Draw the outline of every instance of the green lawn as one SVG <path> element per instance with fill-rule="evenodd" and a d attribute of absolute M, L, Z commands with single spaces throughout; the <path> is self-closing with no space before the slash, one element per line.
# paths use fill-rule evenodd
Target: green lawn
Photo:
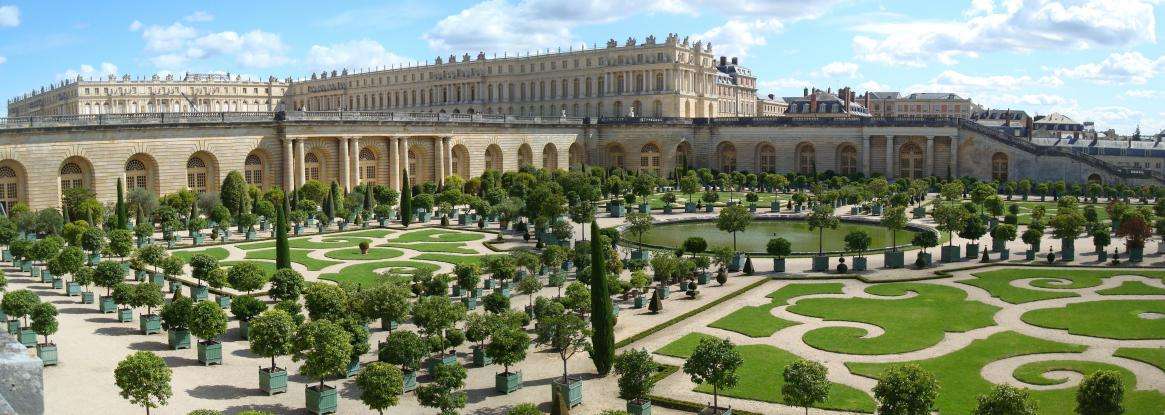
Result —
<path fill-rule="evenodd" d="M 495 256 L 504 256 L 502 255 L 471 255 L 467 256 L 435 253 L 425 253 L 412 258 L 412 259 L 431 261 L 442 262 L 457 265 L 471 264 L 480 266 L 482 262 L 486 257 Z"/>
<path fill-rule="evenodd" d="M 993 385 L 982 377 L 980 373 L 982 367 L 993 361 L 1015 356 L 1044 353 L 1070 353 L 1083 351 L 1086 347 L 1053 342 L 1031 337 L 1013 332 L 1002 332 L 981 340 L 975 340 L 965 348 L 943 356 L 914 362 L 935 376 L 941 388 L 937 398 L 936 406 L 941 414 L 969 414 L 975 406 L 977 396 L 989 392 Z M 855 374 L 877 379 L 884 370 L 901 363 L 846 363 L 847 367 Z M 1040 398 L 1040 414 L 1059 415 L 1072 413 L 1071 407 L 1074 403 L 1074 398 L 1066 398 L 1062 402 L 1045 404 Z M 1032 391 L 1032 395 L 1042 397 L 1044 392 Z M 1148 412 L 1125 411 L 1129 413 L 1150 413 Z"/>
<path fill-rule="evenodd" d="M 1055 289 L 1075 289 L 1099 286 L 1103 278 L 1122 275 L 1137 275 L 1165 280 L 1165 271 L 1135 270 L 1060 269 L 1014 268 L 983 272 L 974 274 L 975 279 L 960 281 L 961 283 L 986 289 L 993 296 L 1009 303 L 1016 304 L 1056 298 L 1075 297 L 1079 295 L 1069 291 L 1056 292 L 1050 291 L 1039 291 L 1011 286 L 1012 281 L 1020 279 L 1037 278 L 1031 284 L 1036 287 Z M 1056 278 L 1070 280 L 1070 284 L 1053 284 L 1051 280 Z"/>
<path fill-rule="evenodd" d="M 1017 380 L 1038 385 L 1058 385 L 1067 381 L 1062 378 L 1052 378 L 1044 375 L 1050 371 L 1071 371 L 1087 376 L 1099 370 L 1110 370 L 1118 373 L 1124 386 L 1124 399 L 1123 404 L 1126 414 L 1142 414 L 1159 413 L 1165 406 L 1165 396 L 1156 391 L 1139 391 L 1135 389 L 1136 383 L 1135 376 L 1125 368 L 1098 362 L 1065 360 L 1067 361 L 1045 361 L 1026 364 L 1017 368 L 1014 374 Z M 1052 414 L 1071 414 L 1075 408 L 1075 387 L 1069 388 L 1040 391 L 1032 391 L 1031 396 L 1038 405 L 1041 413 Z"/>
<path fill-rule="evenodd" d="M 371 239 L 367 238 L 352 236 L 349 234 L 342 234 L 338 236 L 328 236 L 323 238 L 321 242 L 314 242 L 310 240 L 311 236 L 293 238 L 289 239 L 289 247 L 299 249 L 323 249 L 349 247 L 354 247 L 361 242 L 371 242 Z M 252 250 L 274 248 L 274 240 L 267 241 L 248 243 L 236 245 L 241 249 L 246 250 Z M 371 230 L 362 232 L 371 232 Z"/>
<path fill-rule="evenodd" d="M 807 332 L 803 339 L 808 345 L 819 349 L 840 353 L 868 355 L 901 353 L 923 349 L 935 345 L 949 332 L 961 332 L 994 325 L 993 316 L 999 308 L 978 302 L 966 300 L 967 293 L 957 288 L 921 283 L 893 283 L 868 286 L 866 292 L 874 295 L 893 296 L 916 292 L 916 296 L 906 299 L 828 298 L 804 299 L 786 309 L 790 312 L 824 319 L 828 321 L 850 321 L 868 323 L 882 328 L 886 332 L 878 337 L 862 338 L 868 334 L 862 329 L 843 327 L 823 327 Z"/>
<path fill-rule="evenodd" d="M 269 276 L 276 271 L 275 263 L 272 261 L 242 261 L 223 261 L 219 264 L 224 267 L 229 267 L 235 264 L 246 262 L 250 262 L 255 264 L 265 272 Z"/>
<path fill-rule="evenodd" d="M 1121 286 L 1097 291 L 1098 294 L 1105 295 L 1165 295 L 1165 289 L 1152 286 L 1140 281 L 1125 281 Z"/>
<path fill-rule="evenodd" d="M 1029 225 L 1031 222 L 1031 213 L 1033 208 L 1041 205 L 1045 207 L 1045 211 L 1044 222 L 1047 223 L 1056 213 L 1058 209 L 1057 203 L 1049 196 L 1046 202 L 1038 202 L 1038 196 L 1032 196 L 1027 202 L 1021 201 L 1005 202 L 1005 209 L 1013 203 L 1019 204 L 1020 210 L 1018 216 L 1019 225 Z M 1083 210 L 1086 206 L 1091 205 L 1096 208 L 1098 220 L 1102 223 L 1106 223 L 1110 220 L 1106 208 L 1106 204 L 1092 204 L 1083 203 L 1079 206 Z M 1037 201 L 1029 201 L 1034 198 Z"/>
<path fill-rule="evenodd" d="M 324 254 L 326 257 L 339 260 L 380 260 L 389 259 L 401 256 L 405 253 L 396 249 L 377 247 L 373 247 L 369 248 L 366 254 L 361 254 L 359 247 L 347 248 L 329 251 Z"/>
<path fill-rule="evenodd" d="M 1150 364 L 1165 372 L 1165 348 L 1120 348 L 1113 355 L 1139 361 Z"/>
<path fill-rule="evenodd" d="M 398 243 L 392 242 L 388 242 L 386 246 L 409 249 L 424 252 L 435 252 L 461 254 L 475 254 L 477 251 L 465 247 L 464 243 L 430 242 Z"/>
<path fill-rule="evenodd" d="M 445 229 L 423 229 L 421 230 L 413 231 L 402 234 L 395 238 L 389 240 L 390 242 L 399 243 L 422 242 L 462 242 L 473 241 L 483 239 L 486 235 L 479 233 L 464 232 Z"/>
<path fill-rule="evenodd" d="M 305 266 L 308 270 L 317 271 L 332 265 L 339 264 L 339 261 L 331 261 L 315 259 L 308 256 L 310 250 L 300 249 L 289 249 L 291 261 Z M 251 250 L 247 252 L 246 259 L 252 259 L 275 260 L 275 249 L 267 249 Z"/>
<path fill-rule="evenodd" d="M 777 403 L 784 403 L 780 391 L 783 384 L 781 373 L 785 367 L 800 358 L 793 354 L 769 345 L 740 345 L 735 347 L 745 360 L 737 371 L 739 379 L 737 387 L 719 391 L 723 396 Z M 832 383 L 829 394 L 825 402 L 815 407 L 830 409 L 870 413 L 874 411 L 874 403 L 871 397 L 863 392 L 848 386 Z M 701 338 L 710 336 L 698 333 L 690 333 L 656 351 L 659 354 L 683 358 L 689 357 Z M 695 391 L 711 394 L 712 388 L 706 385 L 698 385 Z"/>
<path fill-rule="evenodd" d="M 1065 307 L 1033 310 L 1026 313 L 1021 317 L 1023 321 L 1036 326 L 1066 330 L 1070 333 L 1078 335 L 1126 340 L 1165 339 L 1165 318 L 1145 318 L 1138 316 L 1143 313 L 1152 313 L 1165 314 L 1165 301 L 1128 301 L 1113 300 L 1109 301 L 1095 301 L 1069 304 Z"/>
<path fill-rule="evenodd" d="M 212 247 L 198 250 L 190 250 L 172 251 L 171 254 L 184 260 L 183 261 L 188 262 L 193 255 L 198 254 L 205 254 L 221 261 L 229 257 L 229 253 L 225 248 L 217 247 Z"/>
<path fill-rule="evenodd" d="M 772 309 L 786 304 L 789 299 L 813 294 L 841 294 L 842 283 L 807 283 L 805 284 L 789 284 L 771 293 L 767 297 L 772 299 L 772 303 L 761 306 L 745 306 L 733 312 L 710 324 L 709 326 L 739 333 L 755 338 L 772 336 L 776 331 L 798 324 L 772 315 Z"/>
<path fill-rule="evenodd" d="M 389 229 L 370 229 L 364 230 L 351 232 L 347 232 L 343 234 L 344 236 L 357 237 L 378 238 L 382 238 L 386 236 L 397 232 Z"/>
<path fill-rule="evenodd" d="M 382 261 L 361 263 L 343 268 L 339 273 L 322 274 L 319 278 L 339 282 L 350 282 L 362 285 L 373 285 L 395 280 L 409 281 L 409 272 L 416 270 L 436 271 L 439 267 L 435 265 L 421 262 L 407 261 Z M 375 270 L 389 268 L 387 277 L 377 272 Z"/>
<path fill-rule="evenodd" d="M 776 194 L 762 192 L 757 193 L 758 199 L 757 205 L 767 210 L 772 200 L 778 200 L 785 201 L 790 199 L 791 194 Z M 733 200 L 739 200 L 747 206 L 748 202 L 744 200 L 746 192 L 718 192 L 719 196 L 719 201 L 714 204 L 717 206 L 724 206 L 731 196 Z M 662 199 L 663 193 L 658 193 L 648 197 L 648 202 L 652 210 L 662 209 L 665 205 Z M 688 201 L 688 195 L 679 193 L 677 189 L 675 193 L 677 200 L 674 206 L 681 207 Z M 703 190 L 691 195 L 694 202 L 702 202 Z M 635 205 L 636 209 L 640 199 L 637 199 Z"/>

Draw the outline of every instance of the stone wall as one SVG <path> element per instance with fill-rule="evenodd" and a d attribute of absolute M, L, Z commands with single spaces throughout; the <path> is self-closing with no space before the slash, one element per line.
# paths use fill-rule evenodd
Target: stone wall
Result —
<path fill-rule="evenodd" d="M 44 413 L 43 378 L 43 366 L 40 359 L 30 356 L 26 348 L 6 333 L 0 333 L 0 415 L 39 415 Z"/>

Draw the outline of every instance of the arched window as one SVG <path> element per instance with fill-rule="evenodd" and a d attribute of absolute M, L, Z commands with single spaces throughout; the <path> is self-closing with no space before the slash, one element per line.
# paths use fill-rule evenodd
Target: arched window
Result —
<path fill-rule="evenodd" d="M 853 146 L 847 145 L 843 145 L 838 152 L 838 173 L 844 175 L 855 175 L 858 171 L 858 164 L 857 151 Z"/>
<path fill-rule="evenodd" d="M 918 179 L 923 177 L 924 159 L 922 150 L 915 143 L 906 143 L 899 149 L 899 171 L 898 178 Z"/>
<path fill-rule="evenodd" d="M 757 158 L 758 156 L 758 162 L 757 171 L 762 172 L 774 172 L 776 169 L 776 153 L 774 147 L 766 143 L 761 145 L 758 151 Z"/>
<path fill-rule="evenodd" d="M 607 147 L 608 159 L 610 163 L 610 167 L 615 168 L 624 168 L 624 162 L 625 154 L 621 145 L 614 144 Z"/>
<path fill-rule="evenodd" d="M 725 142 L 720 144 L 718 152 L 718 159 L 721 172 L 731 172 L 737 170 L 737 154 L 734 144 L 727 142 Z"/>
<path fill-rule="evenodd" d="M 77 163 L 73 162 L 63 164 L 60 170 L 60 181 L 62 190 L 73 188 L 77 188 L 84 187 L 83 171 Z"/>
<path fill-rule="evenodd" d="M 13 206 L 20 201 L 19 186 L 19 179 L 15 170 L 9 166 L 0 166 L 0 201 L 4 206 L 6 211 L 10 211 Z"/>
<path fill-rule="evenodd" d="M 262 187 L 263 185 L 263 163 L 261 158 L 255 154 L 251 154 L 246 157 L 244 165 L 244 177 L 247 184 Z"/>
<path fill-rule="evenodd" d="M 640 155 L 640 171 L 650 172 L 656 176 L 659 177 L 661 173 L 661 164 L 660 162 L 661 156 L 659 148 L 653 143 L 648 143 L 641 148 Z"/>
<path fill-rule="evenodd" d="M 528 144 L 524 144 L 518 149 L 519 164 L 519 168 L 526 166 L 532 165 L 532 152 Z"/>
<path fill-rule="evenodd" d="M 992 179 L 1001 182 L 1008 181 L 1009 163 L 1009 157 L 1005 154 L 1000 152 L 994 154 L 992 158 Z"/>
<path fill-rule="evenodd" d="M 490 145 L 487 149 L 485 155 L 485 169 L 489 170 L 502 171 L 503 159 L 500 148 L 496 145 Z"/>
<path fill-rule="evenodd" d="M 419 181 L 419 177 L 421 173 L 419 170 L 419 157 L 417 153 L 414 149 L 410 148 L 407 154 L 408 161 L 409 181 L 409 186 L 416 185 Z"/>
<path fill-rule="evenodd" d="M 675 161 L 677 166 L 682 166 L 685 168 L 689 167 L 692 163 L 692 151 L 690 143 L 684 141 L 679 144 L 676 149 Z"/>
<path fill-rule="evenodd" d="M 204 161 L 199 156 L 193 156 L 189 158 L 186 166 L 188 187 L 193 190 L 199 193 L 203 193 L 207 191 L 207 178 L 208 170 Z"/>
<path fill-rule="evenodd" d="M 306 180 L 320 180 L 321 163 L 318 157 L 315 153 L 309 153 L 304 156 L 304 171 Z"/>
<path fill-rule="evenodd" d="M 796 158 L 797 166 L 796 171 L 801 174 L 806 175 L 816 174 L 816 158 L 815 149 L 812 144 L 804 143 L 797 147 Z"/>
<path fill-rule="evenodd" d="M 360 149 L 359 153 L 360 167 L 360 179 L 361 183 L 374 184 L 378 184 L 377 167 L 377 158 L 375 153 L 369 148 L 365 147 Z"/>
<path fill-rule="evenodd" d="M 454 147 L 451 156 L 451 168 L 453 173 L 464 179 L 469 179 L 469 159 L 468 152 L 465 147 L 459 144 Z"/>
<path fill-rule="evenodd" d="M 552 143 L 546 145 L 543 150 L 542 157 L 542 167 L 545 169 L 553 170 L 558 168 L 558 155 L 556 147 Z"/>
<path fill-rule="evenodd" d="M 148 173 L 145 164 L 141 161 L 137 159 L 131 159 L 125 164 L 125 169 L 127 188 L 129 190 L 140 188 L 148 190 Z"/>

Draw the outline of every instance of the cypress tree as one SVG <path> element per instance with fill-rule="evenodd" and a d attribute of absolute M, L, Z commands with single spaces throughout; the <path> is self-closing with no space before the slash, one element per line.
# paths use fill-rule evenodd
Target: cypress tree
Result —
<path fill-rule="evenodd" d="M 62 204 L 63 206 L 62 212 L 63 218 L 63 223 L 67 224 L 72 222 L 71 218 L 70 211 L 71 210 L 69 206 Z"/>
<path fill-rule="evenodd" d="M 400 215 L 402 226 L 408 227 L 411 221 L 413 212 L 412 205 L 412 193 L 411 186 L 409 186 L 409 179 L 407 169 L 403 174 L 402 188 L 400 202 Z"/>
<path fill-rule="evenodd" d="M 599 238 L 595 237 L 591 242 L 591 306 L 592 342 L 593 350 L 592 359 L 600 376 L 605 376 L 610 372 L 614 357 L 614 336 L 613 332 L 614 320 L 612 313 L 612 304 L 605 273 L 605 267 L 606 261 L 603 254 L 603 248 L 600 244 Z M 591 235 L 599 235 L 599 229 L 596 221 L 591 221 Z"/>
<path fill-rule="evenodd" d="M 197 219 L 199 214 L 198 205 L 197 201 L 194 203 L 192 203 L 190 212 L 188 218 L 188 225 Z"/>
<path fill-rule="evenodd" d="M 135 211 L 135 224 L 139 224 L 143 223 L 143 213 L 141 207 L 139 206 Z"/>
<path fill-rule="evenodd" d="M 128 216 L 124 199 L 124 195 L 123 182 L 121 178 L 118 178 L 117 183 L 116 221 L 116 225 L 118 229 L 126 229 L 127 226 Z"/>
<path fill-rule="evenodd" d="M 365 192 L 364 209 L 367 215 L 371 214 L 375 206 L 375 202 L 373 194 L 373 188 L 370 184 L 365 187 Z"/>
<path fill-rule="evenodd" d="M 276 269 L 291 269 L 291 265 L 288 236 L 288 228 L 286 206 L 286 197 L 284 197 L 281 203 L 276 206 L 276 222 L 275 226 L 276 234 Z"/>
<path fill-rule="evenodd" d="M 326 225 L 331 223 L 334 217 L 335 209 L 334 198 L 329 194 L 326 198 L 323 205 L 322 209 L 325 216 Z"/>

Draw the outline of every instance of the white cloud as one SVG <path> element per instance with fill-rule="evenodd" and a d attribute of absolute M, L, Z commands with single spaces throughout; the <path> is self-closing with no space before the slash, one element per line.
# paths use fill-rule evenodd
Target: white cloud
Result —
<path fill-rule="evenodd" d="M 378 42 L 367 39 L 326 45 L 313 45 L 309 50 L 307 59 L 308 63 L 314 69 L 341 68 L 371 68 L 396 65 L 408 62 L 411 60 L 387 50 Z"/>
<path fill-rule="evenodd" d="M 1063 112 L 1078 105 L 1076 100 L 1047 92 L 1048 88 L 1063 82 L 1053 77 L 1034 77 L 1026 75 L 1017 76 L 1009 75 L 970 75 L 951 70 L 946 70 L 927 82 L 911 85 L 903 89 L 905 93 L 930 92 L 956 93 L 988 108 L 1010 108 L 1023 109 L 1031 113 L 1047 113 L 1055 111 Z M 1041 91 L 1035 93 L 1027 91 Z"/>
<path fill-rule="evenodd" d="M 3 56 L 0 56 L 0 64 L 3 64 L 7 62 L 7 58 Z"/>
<path fill-rule="evenodd" d="M 892 90 L 890 86 L 871 80 L 858 84 L 858 89 L 865 91 L 887 91 Z"/>
<path fill-rule="evenodd" d="M 902 23 L 871 23 L 857 26 L 856 30 L 862 33 L 853 38 L 853 48 L 858 57 L 866 61 L 919 68 L 934 60 L 949 65 L 957 63 L 957 57 L 976 58 L 979 54 L 994 51 L 1005 51 L 1025 53 L 1035 50 L 1052 49 L 1058 50 L 1121 46 L 1156 42 L 1154 6 L 1159 0 L 1132 0 L 1093 2 L 1066 5 L 1054 0 L 1035 0 L 1029 1 L 1007 0 L 996 2 L 977 0 L 964 13 L 966 20 L 950 21 L 918 21 Z"/>
<path fill-rule="evenodd" d="M 814 84 L 810 81 L 791 77 L 786 77 L 775 79 L 758 81 L 758 95 L 765 95 L 771 93 L 779 97 L 786 96 L 800 96 L 804 88 L 810 87 Z"/>
<path fill-rule="evenodd" d="M 1088 63 L 1070 68 L 1060 68 L 1053 71 L 1055 76 L 1087 80 L 1099 84 L 1144 84 L 1157 75 L 1160 71 L 1165 70 L 1165 56 L 1160 57 L 1155 60 L 1147 58 L 1139 52 L 1128 52 L 1126 53 L 1113 53 L 1100 62 Z"/>
<path fill-rule="evenodd" d="M 143 30 L 142 35 L 146 43 L 146 50 L 158 53 L 148 59 L 157 67 L 163 69 L 184 70 L 190 61 L 209 59 L 219 57 L 231 57 L 239 65 L 250 68 L 264 68 L 286 64 L 291 60 L 285 55 L 288 49 L 278 34 L 256 30 L 243 33 L 232 31 L 201 33 L 196 29 L 176 22 L 169 26 L 149 26 Z"/>
<path fill-rule="evenodd" d="M 732 19 L 722 25 L 700 34 L 693 35 L 692 38 L 709 42 L 713 45 L 713 51 L 719 55 L 744 57 L 748 56 L 750 48 L 767 45 L 766 34 L 772 34 L 781 31 L 784 26 L 777 18 L 751 21 Z"/>
<path fill-rule="evenodd" d="M 80 76 L 86 78 L 101 77 L 118 74 L 118 67 L 110 62 L 102 62 L 98 68 L 88 64 L 82 64 L 76 69 L 68 69 L 62 73 L 56 74 L 56 79 L 61 80 L 67 79 L 72 80 Z"/>
<path fill-rule="evenodd" d="M 183 20 L 190 22 L 206 22 L 214 20 L 215 16 L 211 14 L 204 11 L 197 11 L 193 13 L 184 17 Z"/>
<path fill-rule="evenodd" d="M 146 49 L 149 51 L 164 52 L 177 50 L 183 47 L 187 41 L 196 37 L 198 32 L 193 28 L 176 22 L 167 27 L 152 25 L 144 29 L 142 36 L 146 43 Z"/>
<path fill-rule="evenodd" d="M 841 2 L 840 0 L 821 0 L 810 2 L 798 0 L 658 0 L 649 6 L 649 10 L 654 11 L 680 14 L 699 15 L 701 10 L 714 10 L 718 13 L 730 16 L 759 18 L 774 17 L 791 20 L 808 19 L 819 17 L 835 5 Z"/>
<path fill-rule="evenodd" d="M 1132 98 L 1137 98 L 1148 99 L 1161 97 L 1165 97 L 1165 91 L 1157 90 L 1139 89 L 1137 90 L 1130 90 L 1125 92 L 1124 96 Z"/>
<path fill-rule="evenodd" d="M 15 27 L 20 25 L 20 15 L 18 6 L 8 5 L 4 6 L 0 6 L 0 27 Z"/>
<path fill-rule="evenodd" d="M 859 65 L 851 62 L 845 62 L 835 61 L 823 66 L 819 71 L 822 76 L 831 78 L 838 77 L 854 78 L 858 77 Z"/>
<path fill-rule="evenodd" d="M 130 31 L 134 31 L 135 32 L 139 30 L 143 27 L 143 24 L 139 21 L 138 20 L 134 20 L 128 27 L 129 32 Z"/>

